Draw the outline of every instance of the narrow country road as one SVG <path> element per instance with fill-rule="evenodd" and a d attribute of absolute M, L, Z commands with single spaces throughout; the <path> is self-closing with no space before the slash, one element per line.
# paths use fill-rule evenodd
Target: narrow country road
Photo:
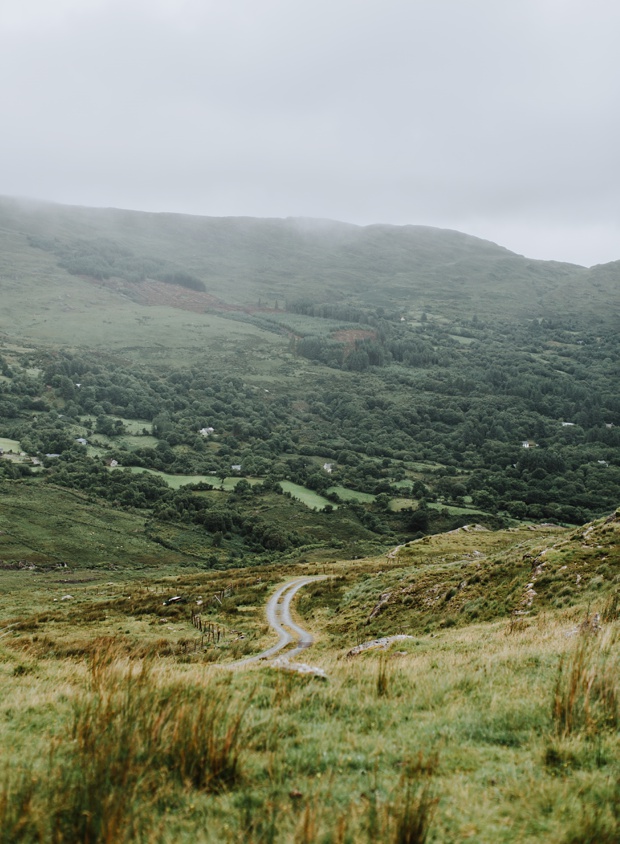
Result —
<path fill-rule="evenodd" d="M 229 667 L 234 668 L 241 667 L 262 660 L 270 658 L 291 643 L 295 642 L 295 647 L 287 653 L 287 657 L 292 657 L 311 646 L 313 642 L 313 635 L 294 622 L 290 614 L 291 602 L 298 591 L 307 584 L 324 578 L 324 576 L 306 576 L 290 581 L 279 588 L 272 596 L 267 604 L 266 613 L 268 622 L 278 635 L 278 640 L 276 644 L 260 653 L 233 663 Z"/>

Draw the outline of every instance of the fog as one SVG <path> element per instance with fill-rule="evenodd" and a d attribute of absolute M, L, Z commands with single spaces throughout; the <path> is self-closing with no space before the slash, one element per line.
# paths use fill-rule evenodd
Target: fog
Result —
<path fill-rule="evenodd" d="M 589 265 L 620 259 L 620 171 L 618 167 L 620 59 L 616 41 L 620 23 L 620 7 L 609 0 L 523 0 L 513 4 L 484 0 L 233 0 L 225 4 L 201 0 L 54 0 L 4 0 L 0 9 L 0 65 L 5 83 L 0 92 L 3 116 L 0 193 L 77 204 L 223 216 L 318 217 L 357 223 L 419 224 L 452 228 L 489 239 L 522 254 Z"/>

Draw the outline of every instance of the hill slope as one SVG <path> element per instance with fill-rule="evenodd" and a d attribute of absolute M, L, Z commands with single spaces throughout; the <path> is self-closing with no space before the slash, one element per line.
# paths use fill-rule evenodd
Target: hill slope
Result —
<path fill-rule="evenodd" d="M 141 278 L 187 276 L 213 296 L 237 305 L 256 305 L 260 299 L 272 305 L 302 297 L 318 302 L 355 302 L 375 306 L 453 314 L 455 308 L 482 315 L 548 316 L 560 312 L 577 312 L 605 275 L 607 285 L 617 286 L 620 270 L 616 263 L 590 271 L 576 265 L 527 259 L 491 242 L 457 232 L 421 226 L 358 226 L 331 221 L 296 219 L 215 218 L 29 203 L 5 198 L 0 200 L 0 238 L 4 260 L 0 269 L 3 281 L 19 275 L 24 281 L 48 273 L 112 276 L 136 283 Z"/>

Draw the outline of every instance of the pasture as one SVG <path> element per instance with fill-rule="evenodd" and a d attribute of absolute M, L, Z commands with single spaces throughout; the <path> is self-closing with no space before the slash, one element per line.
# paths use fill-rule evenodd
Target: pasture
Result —
<path fill-rule="evenodd" d="M 371 503 L 375 501 L 376 496 L 370 493 L 366 493 L 351 489 L 337 485 L 328 488 L 326 493 L 332 493 L 337 495 L 342 500 L 347 502 L 356 501 L 363 503 Z"/>
<path fill-rule="evenodd" d="M 293 497 L 300 501 L 308 507 L 312 509 L 322 510 L 328 505 L 337 510 L 337 505 L 332 504 L 329 500 L 304 486 L 285 480 L 279 482 L 284 492 L 288 492 Z"/>
<path fill-rule="evenodd" d="M 0 437 L 0 449 L 6 452 L 11 452 L 14 454 L 19 454 L 20 450 L 20 444 L 18 440 L 11 439 Z"/>

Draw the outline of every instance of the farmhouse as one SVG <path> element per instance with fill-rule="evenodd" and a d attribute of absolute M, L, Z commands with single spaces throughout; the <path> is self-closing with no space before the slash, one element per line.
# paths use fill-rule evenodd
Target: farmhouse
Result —
<path fill-rule="evenodd" d="M 214 433 L 214 428 L 212 427 L 203 427 L 197 432 L 204 437 L 206 437 Z"/>
<path fill-rule="evenodd" d="M 323 468 L 329 475 L 333 472 L 333 464 L 331 463 L 324 463 Z"/>

